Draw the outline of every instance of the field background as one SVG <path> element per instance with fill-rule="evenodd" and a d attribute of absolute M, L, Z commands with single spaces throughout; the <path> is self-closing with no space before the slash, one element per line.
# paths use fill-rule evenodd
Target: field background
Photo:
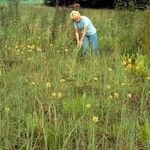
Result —
<path fill-rule="evenodd" d="M 150 58 L 150 45 L 149 41 L 150 37 L 150 32 L 149 28 L 150 22 L 149 10 L 142 11 L 114 10 L 101 9 L 97 10 L 91 9 L 78 9 L 82 14 L 87 16 L 91 19 L 97 30 L 100 49 L 100 55 L 96 57 L 92 53 L 83 58 L 80 51 L 77 50 L 72 27 L 72 23 L 69 18 L 70 9 L 60 9 L 56 11 L 55 8 L 36 5 L 21 5 L 20 7 L 6 6 L 1 10 L 0 19 L 0 98 L 0 116 L 1 120 L 0 127 L 0 149 L 45 150 L 130 150 L 150 150 L 150 144 Z"/>
<path fill-rule="evenodd" d="M 20 1 L 21 3 L 19 4 L 43 4 L 43 0 L 22 0 Z M 8 1 L 9 0 L 1 0 L 0 3 L 2 5 L 7 5 Z"/>

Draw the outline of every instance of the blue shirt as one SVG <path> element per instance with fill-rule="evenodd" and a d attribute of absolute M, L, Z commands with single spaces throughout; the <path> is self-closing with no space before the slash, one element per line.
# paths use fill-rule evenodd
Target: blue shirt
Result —
<path fill-rule="evenodd" d="M 85 16 L 81 16 L 81 18 L 79 22 L 74 22 L 74 24 L 73 24 L 75 29 L 78 29 L 82 31 L 84 28 L 85 27 L 87 27 L 87 30 L 86 35 L 91 35 L 96 33 L 96 30 L 91 21 L 89 18 Z"/>

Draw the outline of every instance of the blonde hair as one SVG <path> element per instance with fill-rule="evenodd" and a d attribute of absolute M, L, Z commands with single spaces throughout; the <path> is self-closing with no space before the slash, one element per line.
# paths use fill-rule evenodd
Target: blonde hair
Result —
<path fill-rule="evenodd" d="M 77 11 L 72 11 L 70 14 L 70 19 L 71 19 L 74 20 L 72 19 L 79 20 L 80 20 L 81 16 L 79 12 Z"/>

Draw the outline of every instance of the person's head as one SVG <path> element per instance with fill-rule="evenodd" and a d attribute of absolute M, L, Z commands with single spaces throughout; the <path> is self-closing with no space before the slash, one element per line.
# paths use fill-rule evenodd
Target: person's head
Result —
<path fill-rule="evenodd" d="M 75 22 L 76 22 L 80 21 L 81 16 L 79 12 L 77 11 L 72 11 L 70 14 L 70 19 Z"/>

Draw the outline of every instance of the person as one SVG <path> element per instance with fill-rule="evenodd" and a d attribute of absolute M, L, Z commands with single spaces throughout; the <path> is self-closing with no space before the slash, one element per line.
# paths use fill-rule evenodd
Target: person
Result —
<path fill-rule="evenodd" d="M 82 48 L 83 55 L 87 55 L 88 51 L 89 43 L 91 44 L 94 54 L 97 55 L 99 54 L 99 50 L 98 46 L 97 35 L 96 29 L 89 18 L 85 16 L 81 16 L 79 12 L 77 11 L 72 11 L 70 14 L 70 18 L 73 22 L 74 30 L 75 28 L 75 33 L 77 44 L 77 48 L 81 49 Z M 80 34 L 81 32 L 81 36 L 80 38 Z"/>
<path fill-rule="evenodd" d="M 74 3 L 70 5 L 67 6 L 70 8 L 80 8 L 80 4 L 78 3 Z"/>

